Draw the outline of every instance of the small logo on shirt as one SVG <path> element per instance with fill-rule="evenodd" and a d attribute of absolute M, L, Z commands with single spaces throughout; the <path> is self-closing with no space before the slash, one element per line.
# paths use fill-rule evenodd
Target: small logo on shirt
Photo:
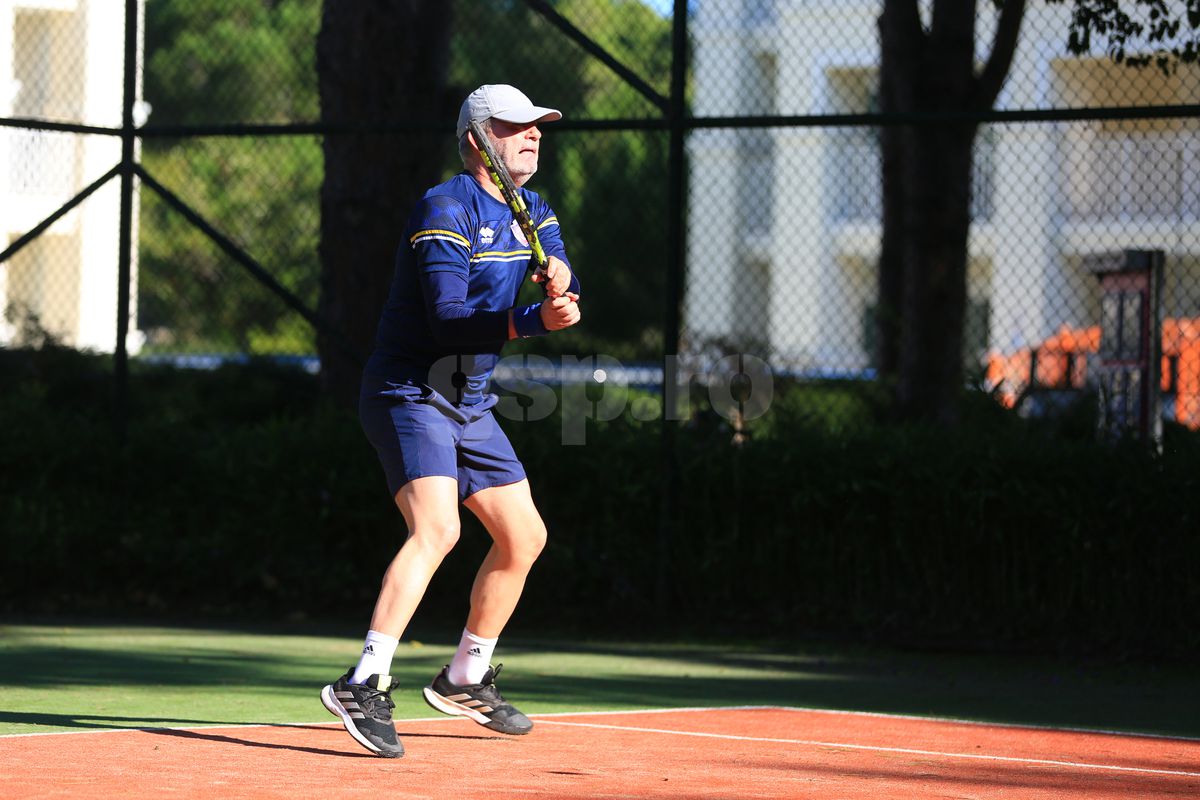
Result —
<path fill-rule="evenodd" d="M 479 232 L 481 244 L 489 245 L 493 243 L 495 232 L 494 230 L 484 225 Z"/>
<path fill-rule="evenodd" d="M 529 243 L 523 231 L 517 221 L 514 220 L 511 226 L 511 231 L 520 243 L 525 246 L 529 246 Z"/>

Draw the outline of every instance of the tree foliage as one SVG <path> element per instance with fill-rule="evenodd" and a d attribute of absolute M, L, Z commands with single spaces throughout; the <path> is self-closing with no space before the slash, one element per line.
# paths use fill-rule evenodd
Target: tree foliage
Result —
<path fill-rule="evenodd" d="M 542 169 L 530 186 L 549 200 L 560 216 L 571 256 L 585 284 L 587 322 L 573 332 L 526 343 L 527 348 L 650 358 L 658 352 L 661 334 L 666 188 L 666 136 L 656 131 L 568 131 L 547 125 Z M 145 95 L 152 108 L 150 122 L 161 125 L 312 122 L 319 117 L 317 42 L 323 6 L 322 0 L 151 0 L 147 10 Z M 146 138 L 142 158 L 149 172 L 246 250 L 311 307 L 346 302 L 365 311 L 347 313 L 371 329 L 381 287 L 353 281 L 321 298 L 319 199 L 326 166 L 321 141 L 307 136 L 260 137 Z M 436 114 L 420 113 L 412 102 L 391 101 L 392 113 L 378 109 L 349 121 L 358 125 L 418 123 L 445 131 L 427 148 L 400 137 L 389 140 L 414 169 L 434 164 L 444 177 L 461 169 L 451 131 L 458 102 L 478 84 L 504 82 L 519 86 L 538 102 L 561 108 L 568 120 L 656 117 L 654 105 L 520 1 L 456 0 L 445 95 Z M 150 345 L 171 351 L 188 350 L 313 352 L 317 339 L 309 327 L 150 191 L 142 189 L 138 326 L 150 332 Z M 564 0 L 554 8 L 663 94 L 670 65 L 670 23 L 639 2 Z M 373 254 L 361 266 L 388 278 L 400 228 L 417 191 L 383 183 L 369 191 L 361 181 L 353 207 L 384 220 Z M 362 87 L 372 75 L 380 82 L 378 97 L 403 71 L 395 41 L 348 81 Z M 378 173 L 379 160 L 364 159 L 367 174 Z M 414 92 L 428 94 L 430 86 L 409 80 Z M 407 13 L 399 2 L 388 13 Z M 487 16 L 486 30 L 472 22 Z"/>
<path fill-rule="evenodd" d="M 322 0 L 149 0 L 146 16 L 145 96 L 153 108 L 153 121 L 164 124 L 311 121 L 318 115 L 315 76 L 315 42 Z"/>
<path fill-rule="evenodd" d="M 1136 67 L 1154 65 L 1165 73 L 1172 73 L 1180 64 L 1195 63 L 1200 55 L 1200 0 L 1187 0 L 1182 4 L 1165 0 L 1138 0 L 1122 2 L 1118 0 L 1074 0 L 1068 38 L 1069 52 L 1080 54 L 1092 52 L 1094 43 L 1098 41 L 1114 61 Z M 1052 3 L 1063 3 L 1067 0 L 1047 0 Z"/>
<path fill-rule="evenodd" d="M 320 10 L 320 0 L 153 0 L 146 14 L 145 96 L 151 107 L 150 122 L 161 125 L 311 122 L 316 114 L 314 43 Z M 311 137 L 207 137 L 186 139 L 146 138 L 141 156 L 148 172 L 264 265 L 280 283 L 312 307 L 317 300 L 317 198 L 323 170 L 318 143 Z M 139 232 L 138 327 L 146 332 L 149 350 L 187 351 L 312 353 L 315 337 L 309 326 L 150 190 L 143 187 Z"/>

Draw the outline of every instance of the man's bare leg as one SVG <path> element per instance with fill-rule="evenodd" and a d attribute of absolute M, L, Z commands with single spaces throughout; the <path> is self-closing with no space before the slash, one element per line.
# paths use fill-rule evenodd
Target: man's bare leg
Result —
<path fill-rule="evenodd" d="M 391 663 L 400 637 L 416 609 L 434 572 L 459 538 L 457 480 L 447 477 L 428 477 L 413 480 L 400 489 L 395 498 L 408 526 L 409 535 L 385 573 L 361 659 L 357 666 L 337 681 L 322 688 L 321 699 L 326 708 L 341 719 L 349 734 L 371 752 L 393 758 L 403 756 L 404 749 L 397 736 L 391 714 Z"/>
<path fill-rule="evenodd" d="M 479 518 L 494 541 L 478 572 L 471 591 L 471 607 L 467 622 L 467 629 L 480 637 L 497 638 L 509 620 L 521 596 L 529 571 L 544 547 L 547 536 L 546 528 L 533 502 L 527 479 L 516 483 L 481 490 L 467 499 L 464 504 Z"/>
<path fill-rule="evenodd" d="M 397 492 L 395 499 L 408 527 L 408 537 L 386 571 L 370 624 L 371 629 L 398 638 L 403 634 L 424 594 L 434 573 L 459 539 L 460 528 L 457 479 L 441 476 L 416 478 L 405 485 Z"/>
<path fill-rule="evenodd" d="M 493 681 L 499 670 L 489 672 L 489 660 L 497 639 L 512 615 L 522 593 L 527 575 L 546 542 L 546 528 L 532 501 L 527 480 L 518 483 L 481 490 L 463 503 L 479 518 L 493 539 L 493 543 L 478 572 L 471 593 L 471 611 L 457 651 L 452 661 L 424 691 L 425 700 L 434 708 L 448 714 L 465 716 L 492 730 L 515 735 L 528 733 L 534 727 L 530 720 L 501 696 Z"/>

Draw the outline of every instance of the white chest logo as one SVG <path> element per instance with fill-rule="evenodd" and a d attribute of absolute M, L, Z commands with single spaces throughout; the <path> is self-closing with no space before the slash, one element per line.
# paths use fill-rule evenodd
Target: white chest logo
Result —
<path fill-rule="evenodd" d="M 529 243 L 523 231 L 517 221 L 513 220 L 511 227 L 511 231 L 520 243 L 525 246 L 529 246 Z"/>
<path fill-rule="evenodd" d="M 479 232 L 481 244 L 489 245 L 493 243 L 495 232 L 494 230 L 484 225 Z"/>

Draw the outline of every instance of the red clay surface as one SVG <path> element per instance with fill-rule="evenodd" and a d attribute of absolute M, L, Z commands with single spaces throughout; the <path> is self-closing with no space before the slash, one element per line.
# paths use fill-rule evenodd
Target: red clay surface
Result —
<path fill-rule="evenodd" d="M 289 798 L 715 798 L 1020 798 L 1200 798 L 1200 740 L 987 725 L 891 716 L 770 708 L 535 716 L 535 732 L 523 737 L 504 737 L 461 719 L 401 720 L 396 723 L 408 753 L 402 760 L 369 756 L 336 724 L 115 731 L 0 737 L 0 798 L 120 797 Z"/>

